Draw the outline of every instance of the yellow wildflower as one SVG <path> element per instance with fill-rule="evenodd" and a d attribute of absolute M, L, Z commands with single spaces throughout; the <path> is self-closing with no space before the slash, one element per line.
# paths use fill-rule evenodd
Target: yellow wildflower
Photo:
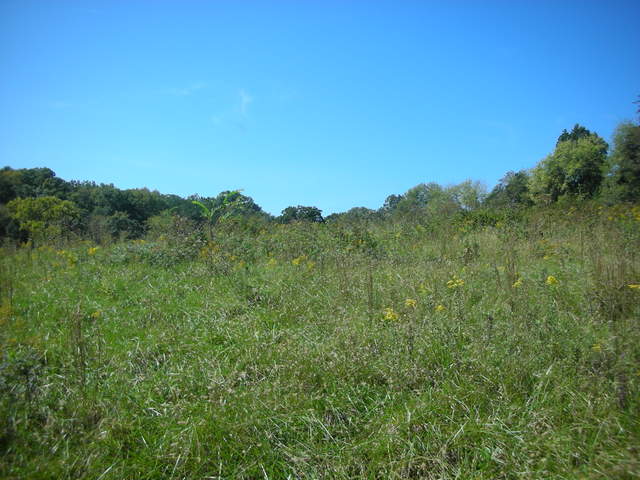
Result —
<path fill-rule="evenodd" d="M 405 301 L 405 305 L 406 307 L 415 308 L 417 307 L 417 302 L 415 299 L 407 298 Z"/>
<path fill-rule="evenodd" d="M 383 316 L 385 320 L 396 321 L 399 317 L 399 315 L 392 307 L 388 307 L 383 310 Z"/>
<path fill-rule="evenodd" d="M 549 275 L 546 280 L 545 283 L 550 286 L 554 285 L 558 283 L 558 280 L 553 275 Z"/>
<path fill-rule="evenodd" d="M 463 286 L 465 282 L 461 279 L 454 275 L 452 279 L 447 282 L 447 288 L 452 289 L 454 289 Z"/>
<path fill-rule="evenodd" d="M 512 284 L 512 288 L 518 288 L 522 286 L 522 280 L 523 279 L 519 278 Z"/>
<path fill-rule="evenodd" d="M 101 314 L 101 312 L 99 311 L 94 311 L 90 316 L 93 320 L 100 318 Z"/>
<path fill-rule="evenodd" d="M 268 262 L 267 263 L 268 266 L 273 266 L 277 265 L 277 260 L 274 258 L 270 258 Z"/>
<path fill-rule="evenodd" d="M 90 247 L 87 252 L 90 256 L 95 254 L 98 250 L 98 247 Z"/>
<path fill-rule="evenodd" d="M 445 308 L 442 304 L 440 304 L 435 307 L 436 312 L 441 312 L 445 310 L 446 310 L 446 306 Z"/>
<path fill-rule="evenodd" d="M 291 261 L 292 264 L 297 266 L 301 264 L 301 263 L 307 259 L 306 255 L 302 255 L 296 258 Z"/>
<path fill-rule="evenodd" d="M 627 284 L 628 288 L 632 289 L 636 289 L 640 290 L 640 284 Z"/>
<path fill-rule="evenodd" d="M 602 347 L 601 344 L 597 343 L 593 345 L 592 348 L 593 351 L 598 353 L 602 351 Z"/>

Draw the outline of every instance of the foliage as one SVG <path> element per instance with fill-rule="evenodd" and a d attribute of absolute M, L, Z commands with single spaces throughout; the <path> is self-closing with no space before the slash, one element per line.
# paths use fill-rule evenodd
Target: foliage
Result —
<path fill-rule="evenodd" d="M 252 200 L 252 199 L 241 194 L 239 190 L 223 192 L 207 206 L 201 200 L 192 200 L 192 204 L 200 208 L 201 214 L 205 218 L 207 225 L 207 230 L 210 240 L 213 236 L 213 229 L 216 224 L 227 219 L 233 215 L 254 214 L 262 211 Z"/>
<path fill-rule="evenodd" d="M 320 223 L 324 222 L 321 210 L 316 207 L 310 206 L 289 206 L 284 209 L 279 217 L 277 217 L 277 222 L 286 224 L 293 222 L 315 222 Z"/>
<path fill-rule="evenodd" d="M 144 234 L 148 219 L 167 211 L 192 220 L 204 221 L 201 209 L 194 202 L 206 205 L 215 210 L 213 217 L 215 223 L 222 214 L 242 217 L 255 215 L 270 218 L 251 198 L 240 194 L 228 196 L 234 192 L 223 192 L 211 199 L 194 195 L 185 199 L 175 195 L 166 195 L 145 188 L 124 190 L 119 189 L 112 185 L 102 184 L 86 181 L 66 181 L 56 177 L 54 172 L 47 168 L 23 169 L 15 170 L 5 166 L 0 172 L 0 205 L 5 204 L 17 198 L 35 198 L 45 196 L 54 196 L 59 199 L 71 201 L 79 208 L 81 220 L 78 225 L 82 233 L 96 241 L 105 242 L 124 236 L 139 238 Z M 0 234 L 17 237 L 13 227 L 0 216 Z M 233 200 L 233 205 L 222 205 Z"/>
<path fill-rule="evenodd" d="M 486 198 L 486 205 L 495 208 L 512 208 L 522 206 L 531 206 L 531 201 L 529 194 L 529 175 L 526 171 L 522 170 L 517 172 L 510 171 L 503 177 Z"/>
<path fill-rule="evenodd" d="M 588 138 L 594 134 L 582 125 L 576 124 L 573 128 L 571 132 L 569 132 L 564 128 L 556 143 L 556 147 L 563 142 L 571 141 L 575 142 L 579 140 L 584 138 Z"/>
<path fill-rule="evenodd" d="M 403 218 L 424 219 L 431 220 L 449 217 L 461 211 L 469 211 L 480 207 L 486 196 L 486 189 L 482 183 L 468 180 L 457 185 L 443 187 L 436 183 L 420 184 L 410 189 L 402 195 L 393 195 L 388 197 L 380 211 L 381 215 Z"/>
<path fill-rule="evenodd" d="M 34 198 L 17 198 L 11 201 L 7 205 L 11 218 L 18 222 L 19 228 L 27 233 L 33 239 L 42 240 L 60 237 L 64 233 L 70 232 L 76 227 L 80 217 L 80 211 L 74 203 L 51 196 Z"/>
<path fill-rule="evenodd" d="M 590 133 L 586 136 L 581 130 L 576 135 L 576 139 L 571 138 L 565 141 L 559 141 L 554 152 L 541 161 L 532 171 L 529 186 L 532 199 L 537 203 L 543 203 L 556 202 L 562 195 L 579 196 L 589 198 L 596 194 L 604 178 L 608 145 L 598 135 Z"/>
<path fill-rule="evenodd" d="M 438 479 L 581 478 L 633 478 L 638 469 L 640 384 L 638 380 L 640 293 L 640 208 L 626 204 L 606 206 L 593 202 L 535 207 L 509 217 L 508 210 L 460 209 L 449 228 L 429 228 L 407 217 L 365 222 L 293 222 L 285 225 L 249 217 L 231 217 L 217 226 L 209 242 L 195 221 L 167 212 L 149 219 L 146 239 L 126 240 L 101 248 L 82 242 L 64 248 L 4 248 L 0 258 L 0 477 L 7 478 L 412 478 Z"/>
<path fill-rule="evenodd" d="M 615 200 L 636 202 L 640 201 L 640 125 L 629 122 L 624 122 L 619 125 L 614 134 L 613 149 L 610 160 L 610 178 L 608 178 L 609 195 L 614 197 Z"/>
<path fill-rule="evenodd" d="M 364 207 L 355 207 L 345 212 L 333 214 L 326 217 L 324 221 L 331 222 L 337 222 L 350 224 L 371 221 L 376 221 L 380 219 L 380 215 L 379 211 L 374 210 Z"/>
<path fill-rule="evenodd" d="M 383 214 L 387 214 L 391 213 L 395 211 L 398 205 L 403 198 L 403 196 L 401 195 L 392 194 L 387 197 L 382 207 L 381 206 L 381 211 Z"/>
<path fill-rule="evenodd" d="M 54 172 L 48 168 L 41 168 L 14 170 L 9 167 L 4 167 L 0 172 L 0 203 L 7 203 L 12 200 L 19 197 L 25 198 L 29 197 L 50 196 L 55 196 L 64 199 L 69 190 L 69 185 L 63 180 L 56 177 Z"/>

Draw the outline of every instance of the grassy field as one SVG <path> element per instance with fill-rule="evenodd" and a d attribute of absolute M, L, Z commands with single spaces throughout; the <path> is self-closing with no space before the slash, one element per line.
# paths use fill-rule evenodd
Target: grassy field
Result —
<path fill-rule="evenodd" d="M 330 479 L 364 478 L 397 479 L 640 478 L 640 210 L 625 206 L 603 208 L 590 206 L 527 213 L 526 218 L 484 226 L 469 222 L 389 222 L 365 225 L 297 224 L 244 229 L 234 225 L 221 226 L 209 243 L 196 233 L 178 232 L 100 247 L 83 243 L 3 249 L 1 258 L 0 475 L 5 478 L 159 479 L 164 478 Z"/>

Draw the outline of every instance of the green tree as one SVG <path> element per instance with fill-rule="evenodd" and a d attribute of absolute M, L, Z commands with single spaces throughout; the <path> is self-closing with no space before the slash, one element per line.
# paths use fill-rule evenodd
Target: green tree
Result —
<path fill-rule="evenodd" d="M 9 167 L 4 167 L 0 172 L 0 203 L 6 203 L 18 197 L 24 197 L 55 196 L 64 200 L 71 190 L 71 184 L 55 176 L 55 172 L 48 168 L 19 169 L 15 170 Z"/>
<path fill-rule="evenodd" d="M 321 223 L 325 221 L 322 216 L 322 211 L 316 207 L 310 206 L 290 206 L 281 211 L 281 216 L 276 219 L 281 223 L 288 223 L 300 221 Z"/>
<path fill-rule="evenodd" d="M 232 191 L 222 192 L 217 198 L 208 205 L 199 200 L 192 200 L 192 203 L 200 208 L 202 216 L 205 220 L 207 224 L 207 231 L 209 240 L 212 240 L 213 236 L 214 227 L 218 222 L 227 218 L 233 214 L 234 210 L 241 209 L 241 205 L 245 202 L 247 198 L 240 194 L 241 190 L 234 190 Z"/>
<path fill-rule="evenodd" d="M 31 239 L 38 241 L 57 238 L 77 227 L 80 217 L 80 210 L 73 202 L 50 196 L 32 198 L 18 198 L 11 201 L 6 205 L 11 217 L 18 223 L 21 230 L 25 231 Z"/>
<path fill-rule="evenodd" d="M 450 197 L 441 186 L 436 183 L 433 182 L 429 183 L 421 183 L 411 188 L 398 198 L 392 211 L 396 214 L 401 216 L 410 215 L 421 215 L 427 206 L 433 207 L 437 205 L 451 201 Z"/>
<path fill-rule="evenodd" d="M 380 213 L 389 214 L 393 213 L 403 198 L 403 195 L 398 195 L 392 194 L 387 197 L 383 205 L 380 209 Z"/>
<path fill-rule="evenodd" d="M 630 122 L 624 122 L 619 125 L 614 134 L 613 149 L 610 159 L 610 175 L 608 179 L 608 187 L 609 191 L 617 200 L 634 202 L 640 201 L 640 126 Z"/>
<path fill-rule="evenodd" d="M 517 172 L 509 171 L 498 183 L 487 197 L 485 202 L 488 207 L 509 208 L 513 208 L 521 205 L 523 206 L 530 205 L 531 201 L 529 197 L 529 176 L 526 171 L 522 170 Z"/>
<path fill-rule="evenodd" d="M 379 211 L 374 210 L 364 207 L 354 207 L 345 212 L 331 214 L 325 218 L 325 222 L 339 222 L 344 224 L 365 222 L 380 219 L 380 215 Z"/>
<path fill-rule="evenodd" d="M 564 195 L 591 197 L 596 194 L 603 180 L 606 166 L 608 144 L 595 133 L 589 133 L 585 136 L 581 128 L 574 127 L 574 131 L 578 130 L 577 136 L 558 143 L 553 153 L 546 157 L 533 169 L 529 184 L 530 194 L 535 203 L 543 203 L 554 202 Z"/>
<path fill-rule="evenodd" d="M 556 146 L 562 142 L 569 141 L 576 141 L 580 139 L 589 137 L 592 133 L 586 127 L 576 124 L 573 128 L 571 132 L 567 132 L 565 128 L 556 142 Z"/>
<path fill-rule="evenodd" d="M 462 209 L 466 211 L 474 210 L 480 207 L 487 195 L 486 191 L 486 187 L 483 183 L 478 181 L 467 180 L 459 184 L 452 186 L 447 189 L 452 198 L 458 205 Z"/>

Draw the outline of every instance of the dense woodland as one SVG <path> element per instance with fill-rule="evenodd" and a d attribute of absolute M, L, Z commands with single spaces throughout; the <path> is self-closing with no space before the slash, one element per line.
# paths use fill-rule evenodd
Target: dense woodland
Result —
<path fill-rule="evenodd" d="M 358 207 L 323 218 L 321 210 L 312 206 L 289 206 L 276 218 L 265 212 L 254 200 L 238 191 L 225 191 L 214 197 L 191 196 L 187 198 L 159 193 L 145 188 L 122 190 L 110 184 L 98 184 L 87 181 L 64 181 L 48 168 L 14 169 L 7 167 L 0 170 L 0 236 L 20 241 L 80 237 L 104 244 L 120 238 L 138 238 L 150 231 L 159 230 L 174 222 L 176 217 L 195 226 L 214 225 L 221 219 L 257 226 L 267 222 L 288 223 L 296 221 L 323 222 L 342 222 L 396 218 L 428 218 L 433 215 L 473 219 L 484 222 L 497 222 L 503 214 L 532 206 L 543 206 L 557 203 L 596 199 L 608 204 L 640 201 L 640 124 L 626 121 L 618 126 L 611 146 L 597 134 L 580 125 L 575 125 L 571 131 L 563 130 L 552 152 L 531 169 L 507 173 L 489 194 L 480 182 L 466 181 L 458 185 L 444 187 L 434 183 L 422 183 L 401 194 L 390 194 L 379 210 Z"/>

